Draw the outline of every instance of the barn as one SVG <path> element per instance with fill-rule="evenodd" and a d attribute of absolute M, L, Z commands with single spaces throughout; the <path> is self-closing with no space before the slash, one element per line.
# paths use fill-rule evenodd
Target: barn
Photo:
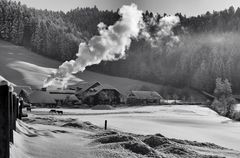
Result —
<path fill-rule="evenodd" d="M 75 103 L 79 103 L 79 99 L 75 96 L 75 91 L 73 90 L 48 90 L 45 88 L 40 89 L 42 90 L 36 90 L 32 92 L 29 96 L 30 103 L 37 106 L 52 107 L 60 106 L 65 105 L 69 106 L 71 105 L 75 105 Z"/>
<path fill-rule="evenodd" d="M 127 104 L 134 105 L 140 105 L 155 104 L 159 104 L 163 98 L 162 97 L 160 94 L 155 91 L 130 91 L 130 92 L 127 97 Z"/>
<path fill-rule="evenodd" d="M 54 97 L 53 99 L 49 92 L 46 91 L 36 90 L 32 92 L 29 96 L 30 103 L 34 106 L 47 107 L 55 107 L 56 105 L 56 101 L 55 103 Z"/>
<path fill-rule="evenodd" d="M 74 85 L 69 86 L 68 88 L 71 90 L 75 90 L 76 94 L 79 99 L 83 99 L 85 97 L 86 93 L 88 93 L 91 89 L 95 89 L 94 88 L 99 86 L 102 85 L 100 82 L 95 81 L 93 82 L 80 82 Z"/>
<path fill-rule="evenodd" d="M 68 105 L 72 104 L 72 105 L 77 102 L 79 102 L 78 98 L 75 95 L 75 91 L 73 90 L 50 90 L 48 91 L 51 96 L 55 101 L 57 105 L 57 106 Z"/>
<path fill-rule="evenodd" d="M 89 105 L 106 104 L 110 104 L 110 105 L 114 104 L 118 104 L 121 102 L 122 98 L 122 94 L 115 88 L 110 85 L 104 84 L 99 83 L 101 82 L 91 82 L 89 83 L 80 83 L 76 85 L 71 87 L 71 89 L 75 89 L 77 94 L 76 94 L 78 98 L 82 100 L 82 102 Z"/>
<path fill-rule="evenodd" d="M 86 94 L 85 92 L 84 103 L 91 105 L 104 104 L 106 104 L 115 105 L 120 103 L 121 99 L 121 94 L 118 90 L 111 86 L 107 85 L 100 85 L 100 86 L 93 88 L 95 89 L 90 89 Z"/>

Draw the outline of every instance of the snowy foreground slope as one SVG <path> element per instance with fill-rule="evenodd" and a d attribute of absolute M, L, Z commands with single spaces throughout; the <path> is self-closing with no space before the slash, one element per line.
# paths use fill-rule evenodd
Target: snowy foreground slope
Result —
<path fill-rule="evenodd" d="M 193 158 L 210 157 L 210 155 L 216 155 L 219 157 L 240 158 L 239 145 L 239 139 L 238 135 L 240 124 L 219 116 L 215 113 L 207 108 L 198 106 L 151 106 L 149 107 L 142 107 L 120 108 L 113 110 L 104 110 L 62 109 L 65 115 L 48 115 L 49 109 L 33 109 L 32 113 L 22 121 L 18 121 L 17 126 L 18 131 L 14 133 L 15 139 L 15 144 L 11 146 L 11 158 L 49 158 L 80 158 L 92 158 L 97 157 L 108 158 L 123 157 L 121 158 L 132 157 L 162 157 Z M 108 120 L 109 130 L 105 131 L 102 127 L 104 122 L 104 118 Z M 198 142 L 186 140 L 198 140 Z M 200 142 L 210 142 L 208 143 L 198 143 Z"/>
<path fill-rule="evenodd" d="M 217 113 L 206 107 L 191 105 L 167 105 L 163 106 L 132 107 L 111 110 L 95 110 L 73 109 L 63 109 L 65 115 L 61 116 L 56 116 L 54 117 L 67 118 L 73 118 L 78 119 L 81 121 L 88 121 L 103 128 L 104 120 L 108 120 L 108 126 L 111 128 L 126 132 L 138 134 L 153 134 L 160 133 L 168 137 L 173 138 L 183 139 L 202 142 L 210 142 L 225 147 L 238 150 L 240 151 L 240 122 L 236 122 L 229 119 L 225 117 L 219 116 Z M 48 113 L 48 109 L 35 109 L 34 113 L 42 115 Z"/>
<path fill-rule="evenodd" d="M 217 113 L 206 107 L 190 105 L 167 105 L 163 106 L 157 106 L 137 107 L 119 108 L 114 110 L 110 110 L 68 109 L 63 109 L 65 115 L 61 116 L 54 116 L 60 118 L 74 118 L 80 121 L 88 121 L 103 128 L 104 120 L 108 120 L 108 126 L 111 128 L 126 132 L 138 134 L 153 134 L 160 133 L 168 137 L 172 138 L 183 139 L 202 142 L 210 142 L 225 147 L 235 149 L 240 151 L 240 122 L 235 122 L 225 117 L 219 116 Z M 33 113 L 45 116 L 44 114 L 48 114 L 49 109 L 34 109 Z"/>
<path fill-rule="evenodd" d="M 240 152 L 224 148 L 211 143 L 201 143 L 176 139 L 170 139 L 165 137 L 160 134 L 143 136 L 145 135 L 136 135 L 113 130 L 108 130 L 106 131 L 99 127 L 94 125 L 89 122 L 81 122 L 75 119 L 57 119 L 54 117 L 42 117 L 31 115 L 30 118 L 26 118 L 24 121 L 28 123 L 20 121 L 17 122 L 17 132 L 14 133 L 15 143 L 11 147 L 11 158 L 79 158 L 127 158 L 125 157 L 134 158 L 154 157 L 159 158 L 182 158 L 180 157 L 189 158 L 209 158 L 214 155 L 214 157 L 229 157 L 236 158 L 240 156 Z"/>

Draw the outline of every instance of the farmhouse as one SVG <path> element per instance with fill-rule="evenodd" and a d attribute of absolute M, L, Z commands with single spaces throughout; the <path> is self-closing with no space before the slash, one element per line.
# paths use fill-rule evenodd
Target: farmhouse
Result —
<path fill-rule="evenodd" d="M 32 92 L 29 96 L 30 103 L 37 106 L 44 106 L 53 107 L 65 105 L 69 105 L 69 104 L 73 105 L 78 102 L 79 102 L 78 98 L 75 95 L 75 91 L 71 90 L 48 90 L 45 88 L 44 88 L 40 90 L 36 90 Z"/>
<path fill-rule="evenodd" d="M 49 92 L 46 91 L 36 90 L 32 92 L 29 96 L 30 103 L 34 106 L 47 107 L 45 106 L 49 107 L 53 107 L 56 106 L 56 101 L 55 103 L 54 97 L 53 99 Z"/>
<path fill-rule="evenodd" d="M 73 86 L 68 87 L 71 89 L 75 89 L 76 91 L 76 96 L 80 99 L 81 99 L 83 103 L 91 105 L 102 104 L 118 104 L 121 102 L 122 96 L 120 92 L 115 88 L 109 85 L 103 84 L 102 84 L 99 82 L 92 82 L 88 83 L 79 83 Z"/>
<path fill-rule="evenodd" d="M 121 93 L 116 89 L 111 86 L 107 85 L 101 85 L 92 89 L 91 89 L 85 93 L 84 99 L 84 103 L 91 104 L 89 105 L 104 104 L 119 104 L 121 100 Z"/>
<path fill-rule="evenodd" d="M 158 104 L 162 101 L 160 100 L 163 99 L 160 94 L 155 91 L 131 91 L 128 95 L 127 100 L 127 104 L 135 105 L 139 105 L 154 104 Z"/>
<path fill-rule="evenodd" d="M 55 101 L 57 106 L 60 105 L 58 106 L 65 104 L 69 104 L 69 103 L 73 104 L 80 101 L 78 99 L 75 95 L 75 91 L 73 90 L 50 90 L 48 91 L 50 95 Z"/>

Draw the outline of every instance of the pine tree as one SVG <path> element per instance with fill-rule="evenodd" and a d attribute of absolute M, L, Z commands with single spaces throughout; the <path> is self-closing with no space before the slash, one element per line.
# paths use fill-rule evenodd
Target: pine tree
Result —
<path fill-rule="evenodd" d="M 228 79 L 222 80 L 221 78 L 217 78 L 216 81 L 216 87 L 214 91 L 215 97 L 216 95 L 216 100 L 213 102 L 212 107 L 219 113 L 224 116 L 226 116 L 230 117 L 233 111 L 232 110 L 235 103 L 235 99 L 232 96 L 232 91 L 230 81 L 229 83 Z"/>

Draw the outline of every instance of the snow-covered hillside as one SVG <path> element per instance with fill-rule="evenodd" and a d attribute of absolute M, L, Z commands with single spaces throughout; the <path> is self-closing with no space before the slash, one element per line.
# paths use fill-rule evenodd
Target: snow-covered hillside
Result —
<path fill-rule="evenodd" d="M 34 53 L 27 49 L 23 47 L 14 45 L 5 41 L 0 40 L 0 57 L 1 55 L 0 61 L 1 65 L 0 70 L 0 75 L 11 82 L 15 83 L 17 85 L 29 85 L 35 88 L 41 88 L 43 84 L 44 79 L 46 79 L 47 75 L 56 70 L 61 63 L 55 60 L 50 59 L 42 56 L 36 53 Z M 110 76 L 89 71 L 85 71 L 82 73 L 78 73 L 75 78 L 72 75 L 72 81 L 80 81 L 76 77 L 81 79 L 89 82 L 94 81 L 98 81 L 104 84 L 109 84 L 119 89 L 123 93 L 127 92 L 130 89 L 135 88 L 139 88 L 144 85 L 148 87 L 152 87 L 154 89 L 158 89 L 162 87 L 161 85 L 154 84 L 146 82 L 130 79 L 118 77 Z"/>

